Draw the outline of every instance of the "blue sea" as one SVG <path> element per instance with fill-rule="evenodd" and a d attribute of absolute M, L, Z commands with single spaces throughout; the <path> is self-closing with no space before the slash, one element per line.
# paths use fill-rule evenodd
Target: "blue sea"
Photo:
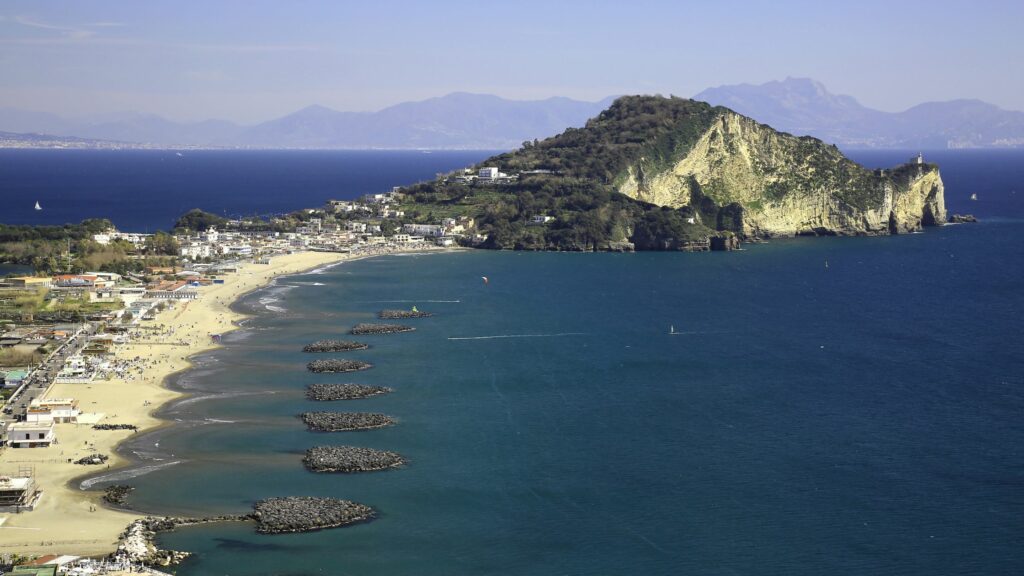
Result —
<path fill-rule="evenodd" d="M 364 194 L 390 191 L 392 187 L 434 178 L 436 174 L 471 165 L 491 155 L 484 151 L 247 151 L 220 150 L 176 151 L 166 150 L 0 150 L 0 223 L 60 225 L 79 222 L 86 218 L 109 218 L 121 231 L 146 232 L 169 230 L 180 215 L 195 207 L 227 217 L 266 216 L 324 205 L 328 199 L 352 199 Z M 38 200 L 43 210 L 33 210 Z"/>
<path fill-rule="evenodd" d="M 248 523 L 183 528 L 159 537 L 163 546 L 195 553 L 177 572 L 183 575 L 299 575 L 786 574 L 1024 574 L 1024 264 L 1023 154 L 1019 152 L 934 152 L 925 158 L 941 163 L 951 212 L 974 212 L 983 222 L 894 237 L 785 239 L 731 253 L 580 254 L 487 252 L 378 257 L 285 278 L 237 303 L 253 317 L 172 384 L 194 395 L 161 411 L 175 425 L 138 437 L 123 449 L 141 462 L 116 480 L 136 486 L 131 505 L 148 513 L 189 515 L 244 513 L 260 498 L 291 495 L 334 496 L 369 504 L 379 513 L 371 523 L 307 534 L 259 536 Z M 375 368 L 352 376 L 311 375 L 301 346 L 322 338 L 341 338 L 354 323 L 374 320 L 377 310 L 415 306 L 437 315 L 415 321 L 415 333 L 364 337 L 371 349 L 336 356 L 371 361 Z M 312 474 L 300 462 L 307 447 L 346 444 L 398 451 L 410 462 L 401 469 L 358 475 Z M 328 434 L 308 432 L 295 415 L 317 409 L 386 412 L 398 421 L 392 428 Z M 318 382 L 353 382 L 391 386 L 395 393 L 372 399 L 325 404 L 304 400 L 304 386 Z M 911 152 L 860 152 L 852 155 L 869 166 L 891 166 Z"/>

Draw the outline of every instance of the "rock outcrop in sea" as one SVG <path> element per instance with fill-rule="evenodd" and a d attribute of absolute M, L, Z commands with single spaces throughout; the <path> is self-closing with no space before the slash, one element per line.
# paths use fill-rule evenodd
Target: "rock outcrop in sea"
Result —
<path fill-rule="evenodd" d="M 341 499 L 320 497 L 285 497 L 265 499 L 256 503 L 253 516 L 257 523 L 257 533 L 272 534 L 312 531 L 342 526 L 370 520 L 374 517 L 373 509 L 365 505 Z"/>
<path fill-rule="evenodd" d="M 404 325 L 392 324 L 359 323 L 350 330 L 353 335 L 364 335 L 368 334 L 373 335 L 397 333 L 415 331 L 414 327 Z"/>
<path fill-rule="evenodd" d="M 127 501 L 129 494 L 134 491 L 134 487 L 127 485 L 111 485 L 106 487 L 103 497 L 104 500 L 109 503 L 118 506 L 123 506 Z"/>
<path fill-rule="evenodd" d="M 379 319 L 399 319 L 424 318 L 433 316 L 433 313 L 429 312 L 424 312 L 417 310 L 381 310 L 378 314 Z"/>
<path fill-rule="evenodd" d="M 360 361 L 335 359 L 324 359 L 311 362 L 306 366 L 308 370 L 315 373 L 341 373 L 366 370 L 372 367 L 372 364 Z"/>
<path fill-rule="evenodd" d="M 361 384 L 314 384 L 307 387 L 306 393 L 306 397 L 311 400 L 318 401 L 331 401 L 361 399 L 391 393 L 392 389 L 387 387 L 362 385 Z"/>
<path fill-rule="evenodd" d="M 326 352 L 339 352 L 359 350 L 363 350 L 370 347 L 366 344 L 354 341 L 340 340 L 332 340 L 320 340 L 304 346 L 303 352 L 313 353 Z"/>
<path fill-rule="evenodd" d="M 954 214 L 949 217 L 949 223 L 977 223 L 977 218 L 970 214 Z"/>
<path fill-rule="evenodd" d="M 304 412 L 300 417 L 310 430 L 324 432 L 363 430 L 385 427 L 394 424 L 393 419 L 387 415 L 376 413 L 346 412 Z"/>
<path fill-rule="evenodd" d="M 404 460 L 398 453 L 361 447 L 345 446 L 318 446 L 307 450 L 303 462 L 307 469 L 314 472 L 339 472 L 346 473 L 376 471 L 396 467 L 404 464 Z"/>

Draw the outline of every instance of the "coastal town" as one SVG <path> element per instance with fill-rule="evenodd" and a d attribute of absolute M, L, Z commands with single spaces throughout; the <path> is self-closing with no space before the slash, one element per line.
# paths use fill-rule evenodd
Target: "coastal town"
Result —
<path fill-rule="evenodd" d="M 18 274 L 0 278 L 0 399 L 2 403 L 2 445 L 0 449 L 0 564 L 15 574 L 102 573 L 153 570 L 154 548 L 146 538 L 139 539 L 126 527 L 141 516 L 121 507 L 124 495 L 116 484 L 105 492 L 85 490 L 94 483 L 82 480 L 125 464 L 115 446 L 140 431 L 160 425 L 151 412 L 179 395 L 161 386 L 166 375 L 188 368 L 190 355 L 216 346 L 241 316 L 227 307 L 240 295 L 271 282 L 276 277 L 351 259 L 400 252 L 440 251 L 482 240 L 474 235 L 472 217 L 445 218 L 431 224 L 394 224 L 402 218 L 400 189 L 387 193 L 367 195 L 357 200 L 331 201 L 322 208 L 303 211 L 301 224 L 287 230 L 253 227 L 251 222 L 229 220 L 197 230 L 178 229 L 174 236 L 178 249 L 170 264 L 123 273 L 67 269 L 48 274 Z M 109 229 L 91 235 L 95 244 L 128 243 L 142 249 L 153 236 Z M 472 177 L 509 178 L 495 170 Z"/>

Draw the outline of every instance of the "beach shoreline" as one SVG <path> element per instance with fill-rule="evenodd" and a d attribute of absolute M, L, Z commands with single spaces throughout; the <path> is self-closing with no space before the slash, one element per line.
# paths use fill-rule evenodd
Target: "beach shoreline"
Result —
<path fill-rule="evenodd" d="M 56 424 L 57 445 L 46 448 L 4 450 L 0 457 L 0 473 L 13 474 L 30 465 L 43 495 L 35 511 L 0 515 L 0 552 L 33 555 L 57 553 L 90 556 L 106 555 L 116 550 L 119 536 L 132 521 L 145 516 L 140 512 L 109 506 L 102 501 L 102 492 L 79 488 L 83 482 L 110 482 L 110 476 L 129 471 L 140 461 L 120 452 L 121 445 L 137 434 L 149 434 L 175 424 L 158 416 L 170 403 L 189 397 L 188 393 L 168 385 L 176 376 L 194 368 L 193 358 L 221 347 L 210 336 L 241 329 L 240 322 L 252 316 L 238 309 L 237 303 L 252 292 L 269 287 L 277 279 L 371 257 L 403 253 L 429 253 L 453 251 L 439 250 L 385 251 L 367 254 L 304 252 L 273 257 L 270 264 L 244 263 L 236 273 L 225 276 L 225 283 L 204 287 L 198 300 L 178 303 L 150 324 L 161 327 L 164 341 L 124 343 L 114 354 L 117 359 L 141 363 L 126 376 L 84 384 L 53 384 L 46 397 L 72 397 L 78 399 L 83 412 L 97 410 L 99 422 L 134 424 L 139 430 L 93 430 L 91 424 Z M 73 460 L 95 452 L 111 456 L 102 471 L 73 464 Z"/>

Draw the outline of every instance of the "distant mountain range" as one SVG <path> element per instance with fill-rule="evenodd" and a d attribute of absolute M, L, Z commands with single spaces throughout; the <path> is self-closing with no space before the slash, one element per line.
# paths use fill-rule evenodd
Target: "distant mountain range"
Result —
<path fill-rule="evenodd" d="M 31 142 L 33 134 L 45 134 L 49 143 L 63 138 L 137 144 L 147 147 L 161 146 L 259 148 L 412 149 L 516 149 L 523 141 L 552 136 L 570 127 L 581 127 L 613 102 L 613 96 L 594 103 L 558 97 L 534 101 L 510 100 L 491 95 L 455 93 L 445 96 L 395 105 L 376 112 L 342 112 L 314 105 L 280 118 L 247 127 L 219 119 L 180 124 L 155 115 L 130 113 L 74 121 L 51 113 L 0 108 L 0 131 L 26 135 L 20 142 Z M 902 148 L 923 149 L 952 148 L 1024 147 L 1024 112 L 1008 111 L 977 100 L 958 100 L 922 104 L 896 114 L 865 108 L 852 97 L 832 94 L 815 80 L 791 78 L 759 85 L 743 84 L 706 89 L 693 98 L 726 107 L 780 130 L 799 135 L 809 134 L 845 148 Z"/>
<path fill-rule="evenodd" d="M 1024 112 L 1006 110 L 979 100 L 964 99 L 920 104 L 902 112 L 892 113 L 867 108 L 849 96 L 831 94 L 821 83 L 805 78 L 788 78 L 759 85 L 739 84 L 708 89 L 696 95 L 695 99 L 726 107 L 783 131 L 799 135 L 811 135 L 844 148 L 911 148 L 916 149 L 1024 147 Z"/>
<path fill-rule="evenodd" d="M 557 134 L 569 127 L 580 127 L 611 104 L 612 97 L 595 103 L 557 97 L 535 101 L 516 101 L 489 95 L 454 93 L 441 97 L 395 105 L 376 112 L 340 112 L 321 106 L 310 106 L 289 115 L 252 126 L 241 126 L 227 121 L 213 120 L 196 123 L 176 123 L 154 115 L 128 114 L 115 117 L 77 121 L 46 113 L 0 108 L 0 130 L 15 133 L 35 133 L 92 139 L 136 142 L 150 145 L 273 148 L 404 149 L 512 149 L 526 141 Z"/>

